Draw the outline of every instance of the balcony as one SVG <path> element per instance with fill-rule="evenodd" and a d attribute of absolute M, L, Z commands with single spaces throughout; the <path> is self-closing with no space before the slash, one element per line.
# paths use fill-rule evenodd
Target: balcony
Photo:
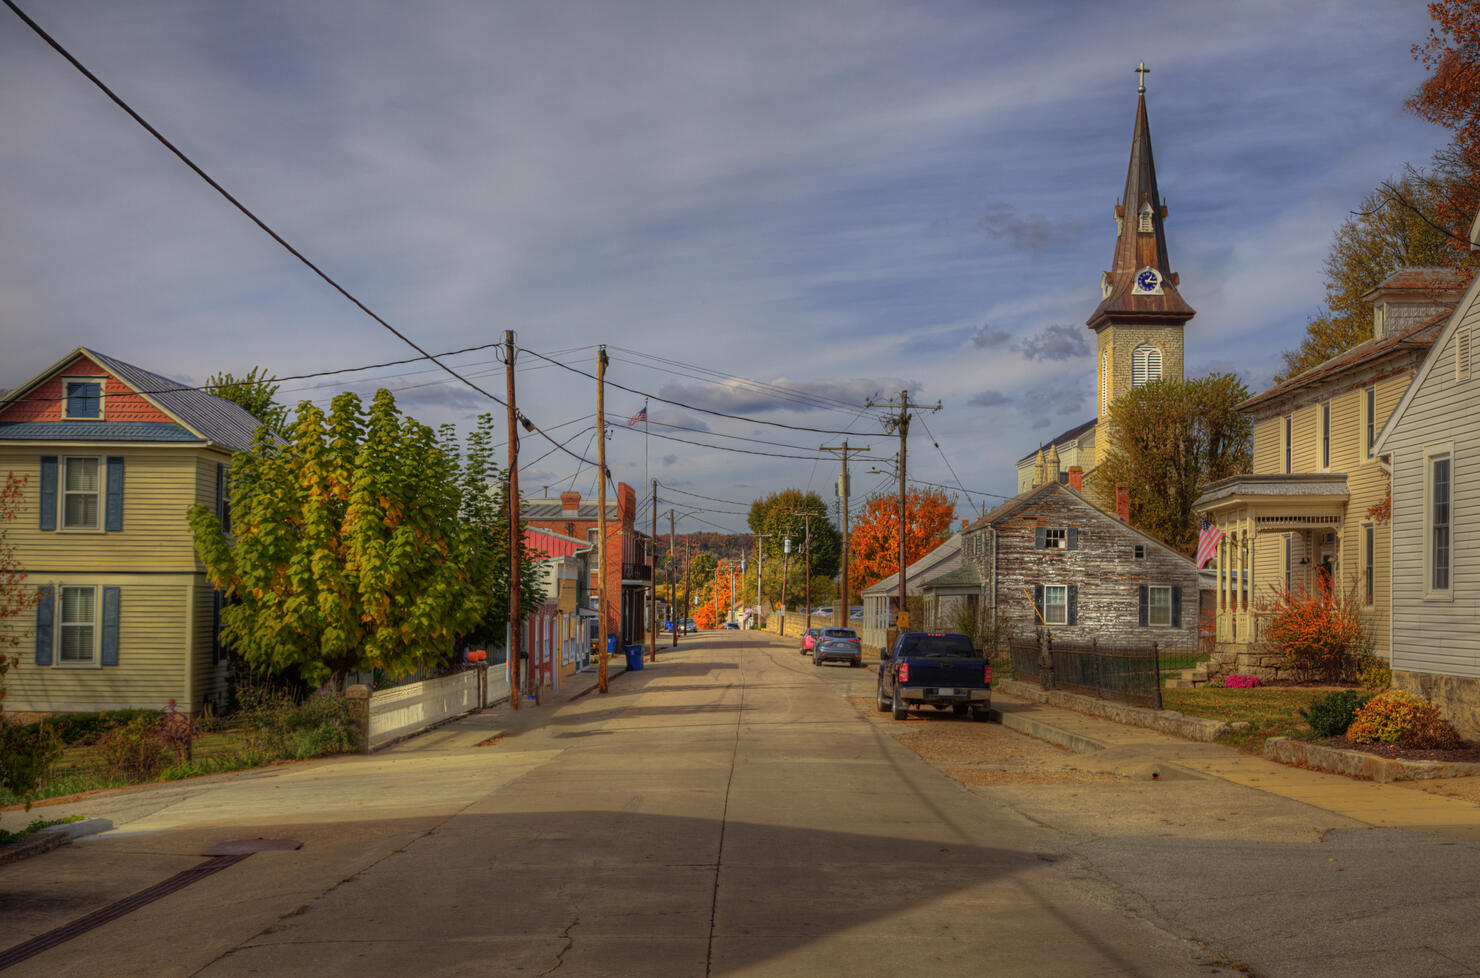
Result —
<path fill-rule="evenodd" d="M 630 563 L 624 562 L 622 566 L 622 585 L 646 586 L 652 581 L 652 567 L 645 563 Z"/>

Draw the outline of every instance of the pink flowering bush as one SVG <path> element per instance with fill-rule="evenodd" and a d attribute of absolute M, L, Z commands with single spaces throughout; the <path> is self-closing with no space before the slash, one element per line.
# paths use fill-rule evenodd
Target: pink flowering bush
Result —
<path fill-rule="evenodd" d="M 1223 679 L 1223 688 L 1251 688 L 1258 687 L 1263 685 L 1260 679 L 1254 676 L 1237 674 L 1230 674 Z"/>

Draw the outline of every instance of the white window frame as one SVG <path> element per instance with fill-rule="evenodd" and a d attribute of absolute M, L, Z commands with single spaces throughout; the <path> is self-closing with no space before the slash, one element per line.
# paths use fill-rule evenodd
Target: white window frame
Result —
<path fill-rule="evenodd" d="M 107 475 L 105 458 L 101 456 L 83 455 L 70 455 L 59 458 L 57 486 L 57 504 L 58 508 L 57 525 L 59 532 L 83 533 L 102 533 L 106 524 L 105 509 L 106 505 Z M 96 462 L 98 468 L 96 493 L 98 500 L 96 526 L 68 526 L 67 521 L 67 499 L 69 495 L 87 495 L 91 493 L 66 490 L 66 480 L 68 463 L 74 460 L 91 460 Z"/>
<path fill-rule="evenodd" d="M 1372 385 L 1363 389 L 1362 394 L 1361 410 L 1363 425 L 1361 436 L 1363 441 L 1362 448 L 1362 458 L 1370 461 L 1373 457 L 1372 451 L 1378 431 L 1376 424 L 1376 386 Z"/>
<path fill-rule="evenodd" d="M 97 668 L 101 666 L 100 644 L 101 638 L 101 589 L 96 585 L 58 585 L 56 589 L 53 664 L 66 668 Z M 92 619 L 90 623 L 81 622 L 69 623 L 65 621 L 65 593 L 70 590 L 86 590 L 92 592 Z M 91 627 L 92 633 L 88 660 L 63 660 L 64 635 L 67 628 Z"/>
<path fill-rule="evenodd" d="M 1369 607 L 1374 604 L 1376 591 L 1375 584 L 1375 525 L 1371 522 L 1364 522 L 1362 526 L 1363 592 L 1363 605 Z"/>
<path fill-rule="evenodd" d="M 1068 626 L 1068 585 L 1043 585 L 1043 606 L 1041 610 L 1045 624 L 1052 626 Z M 1061 610 L 1061 620 L 1056 620 L 1050 613 L 1051 608 Z M 1055 605 L 1050 598 L 1052 593 L 1057 593 L 1060 601 Z"/>
<path fill-rule="evenodd" d="M 1293 470 L 1293 416 L 1288 414 L 1284 416 L 1282 435 L 1283 463 L 1283 470 L 1285 474 L 1291 474 Z"/>
<path fill-rule="evenodd" d="M 1172 617 L 1172 588 L 1168 586 L 1147 586 L 1147 627 L 1171 627 Z M 1156 617 L 1157 606 L 1155 600 L 1157 594 L 1163 594 L 1165 598 L 1165 621 L 1158 621 Z"/>
<path fill-rule="evenodd" d="M 1455 537 L 1456 526 L 1455 513 L 1455 471 L 1453 443 L 1447 442 L 1425 447 L 1423 455 L 1423 548 L 1422 553 L 1423 597 L 1428 600 L 1453 601 Z M 1435 550 L 1434 544 L 1433 479 L 1434 463 L 1441 460 L 1448 461 L 1447 542 L 1446 573 L 1448 587 L 1438 588 L 1433 587 Z"/>
<path fill-rule="evenodd" d="M 1132 350 L 1132 377 L 1131 386 L 1133 390 L 1139 387 L 1162 378 L 1164 369 L 1163 353 L 1160 347 L 1152 343 L 1141 343 Z M 1137 380 L 1138 370 L 1142 379 Z"/>
<path fill-rule="evenodd" d="M 104 419 L 106 411 L 106 376 L 62 376 L 62 398 L 60 415 L 63 420 L 100 421 Z M 99 387 L 98 404 L 98 412 L 96 416 L 74 416 L 69 413 L 70 400 L 69 387 L 70 383 L 97 383 Z"/>
<path fill-rule="evenodd" d="M 1329 399 L 1319 404 L 1319 412 L 1318 421 L 1320 426 L 1319 437 L 1320 466 L 1322 471 L 1329 471 L 1331 467 L 1331 425 L 1332 403 Z"/>

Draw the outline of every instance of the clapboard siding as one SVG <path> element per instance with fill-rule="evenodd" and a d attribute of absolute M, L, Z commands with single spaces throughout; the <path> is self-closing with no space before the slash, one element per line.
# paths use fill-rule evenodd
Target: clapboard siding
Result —
<path fill-rule="evenodd" d="M 1282 440 L 1283 436 L 1283 416 L 1257 420 L 1253 426 L 1252 438 L 1253 442 L 1252 454 L 1253 473 L 1270 473 L 1283 472 Z"/>
<path fill-rule="evenodd" d="M 200 585 L 193 588 L 190 598 L 194 622 L 193 641 L 193 678 L 192 709 L 198 709 L 202 704 L 210 703 L 218 707 L 223 706 L 227 691 L 227 666 L 213 664 L 214 644 L 214 618 L 213 589 L 203 580 Z"/>
<path fill-rule="evenodd" d="M 51 584 L 120 586 L 118 666 L 105 667 L 36 666 L 33 657 L 35 625 L 33 614 L 17 630 L 21 638 L 22 661 L 7 677 L 6 709 L 12 711 L 52 711 L 69 712 L 127 708 L 166 708 L 172 698 L 185 709 L 184 667 L 186 646 L 185 607 L 189 585 L 140 584 L 101 576 L 78 575 L 61 577 Z"/>
<path fill-rule="evenodd" d="M 1393 501 L 1391 566 L 1393 667 L 1398 670 L 1480 679 L 1480 624 L 1476 617 L 1480 595 L 1480 470 L 1480 374 L 1472 365 L 1470 379 L 1456 380 L 1453 329 L 1431 353 L 1425 376 L 1387 440 L 1393 467 Z M 1453 536 L 1452 597 L 1425 598 L 1424 533 L 1425 449 L 1453 445 Z M 1472 307 L 1460 320 L 1459 328 L 1471 328 L 1480 318 L 1480 308 Z"/>

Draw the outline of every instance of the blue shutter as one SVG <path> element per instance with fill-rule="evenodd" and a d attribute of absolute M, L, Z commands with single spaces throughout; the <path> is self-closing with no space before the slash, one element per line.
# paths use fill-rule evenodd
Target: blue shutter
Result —
<path fill-rule="evenodd" d="M 1077 603 L 1077 595 L 1078 589 L 1077 585 L 1071 584 L 1067 586 L 1067 625 L 1074 626 L 1078 624 Z"/>
<path fill-rule="evenodd" d="M 1171 589 L 1171 623 L 1172 627 L 1181 627 L 1181 617 L 1182 587 L 1174 585 Z"/>
<path fill-rule="evenodd" d="M 1078 532 L 1076 527 L 1069 527 L 1067 531 L 1067 549 L 1074 550 L 1078 548 Z"/>
<path fill-rule="evenodd" d="M 1139 588 L 1139 626 L 1144 627 L 1148 626 L 1149 620 L 1149 601 L 1148 586 L 1142 584 Z"/>
<path fill-rule="evenodd" d="M 57 529 L 58 456 L 41 456 L 39 523 L 39 529 L 43 531 L 53 531 Z"/>
<path fill-rule="evenodd" d="M 123 527 L 124 459 L 117 456 L 111 456 L 106 459 L 105 531 L 121 531 Z"/>
<path fill-rule="evenodd" d="M 116 586 L 103 587 L 101 642 L 101 666 L 116 666 L 118 662 L 120 588 Z"/>
<path fill-rule="evenodd" d="M 1035 529 L 1035 549 L 1044 549 L 1046 546 L 1046 527 L 1039 527 Z"/>
<path fill-rule="evenodd" d="M 37 590 L 35 654 L 34 661 L 37 666 L 51 665 L 53 660 L 55 614 L 54 607 L 54 588 L 50 586 L 39 586 Z"/>

